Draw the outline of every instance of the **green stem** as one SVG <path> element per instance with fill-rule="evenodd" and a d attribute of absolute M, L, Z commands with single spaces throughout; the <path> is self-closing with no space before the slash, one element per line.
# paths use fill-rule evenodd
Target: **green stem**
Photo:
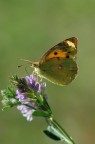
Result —
<path fill-rule="evenodd" d="M 67 144 L 75 144 L 75 142 L 73 140 L 63 128 L 51 117 L 48 119 L 46 119 L 46 120 L 48 124 L 48 131 L 55 135 L 55 136 L 59 137 L 61 141 L 63 141 Z"/>

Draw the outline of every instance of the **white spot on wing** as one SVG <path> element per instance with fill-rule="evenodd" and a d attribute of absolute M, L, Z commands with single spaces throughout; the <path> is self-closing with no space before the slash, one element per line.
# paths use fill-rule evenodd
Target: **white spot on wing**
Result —
<path fill-rule="evenodd" d="M 67 42 L 69 46 L 74 47 L 75 47 L 75 44 L 72 42 L 68 40 Z"/>

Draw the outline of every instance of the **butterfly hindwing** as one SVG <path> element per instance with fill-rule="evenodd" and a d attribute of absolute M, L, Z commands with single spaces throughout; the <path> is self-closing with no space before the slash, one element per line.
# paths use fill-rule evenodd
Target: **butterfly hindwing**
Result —
<path fill-rule="evenodd" d="M 75 61 L 71 59 L 66 59 L 60 58 L 60 60 L 57 58 L 53 58 L 53 59 L 46 61 L 46 62 L 39 65 L 39 72 L 42 76 L 50 81 L 59 85 L 66 85 L 70 83 L 75 77 L 77 73 L 77 65 Z"/>

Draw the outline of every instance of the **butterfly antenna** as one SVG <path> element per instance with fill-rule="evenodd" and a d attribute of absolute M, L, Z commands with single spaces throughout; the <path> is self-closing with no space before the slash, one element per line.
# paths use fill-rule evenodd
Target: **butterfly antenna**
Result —
<path fill-rule="evenodd" d="M 31 67 L 39 67 L 39 62 L 33 62 L 29 60 L 23 59 L 20 60 L 26 61 L 28 65 L 26 65 L 27 67 L 29 65 Z M 22 65 L 19 65 L 18 68 L 23 67 L 21 66 L 26 66 L 24 65 L 26 64 Z"/>
<path fill-rule="evenodd" d="M 32 65 L 32 62 L 30 60 L 24 59 L 21 59 L 22 61 L 29 62 L 27 63 Z"/>
<path fill-rule="evenodd" d="M 30 64 L 32 65 L 32 62 L 28 60 L 24 59 L 20 59 L 29 63 L 21 65 L 18 65 L 18 68 L 25 67 L 25 72 L 26 70 L 27 75 L 30 75 L 27 69 L 28 65 L 27 64 L 31 65 Z"/>
<path fill-rule="evenodd" d="M 24 65 L 18 65 L 18 68 L 22 68 L 21 67 L 26 65 L 27 67 L 27 65 L 28 64 L 29 65 L 31 66 L 32 64 L 33 63 L 29 60 L 24 59 L 20 59 L 20 60 L 25 61 L 27 62 L 27 64 L 22 64 Z"/>

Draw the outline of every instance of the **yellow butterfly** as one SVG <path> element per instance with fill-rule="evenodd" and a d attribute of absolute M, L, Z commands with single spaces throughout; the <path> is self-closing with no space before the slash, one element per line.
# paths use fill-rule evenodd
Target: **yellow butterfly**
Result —
<path fill-rule="evenodd" d="M 50 49 L 42 56 L 38 62 L 32 62 L 32 67 L 34 67 L 36 71 L 39 75 L 52 82 L 53 83 L 60 85 L 66 85 L 70 83 L 76 76 L 78 68 L 77 67 L 76 59 L 77 51 L 77 45 L 78 39 L 75 37 L 71 37 L 73 38 L 69 38 L 61 42 Z"/>

